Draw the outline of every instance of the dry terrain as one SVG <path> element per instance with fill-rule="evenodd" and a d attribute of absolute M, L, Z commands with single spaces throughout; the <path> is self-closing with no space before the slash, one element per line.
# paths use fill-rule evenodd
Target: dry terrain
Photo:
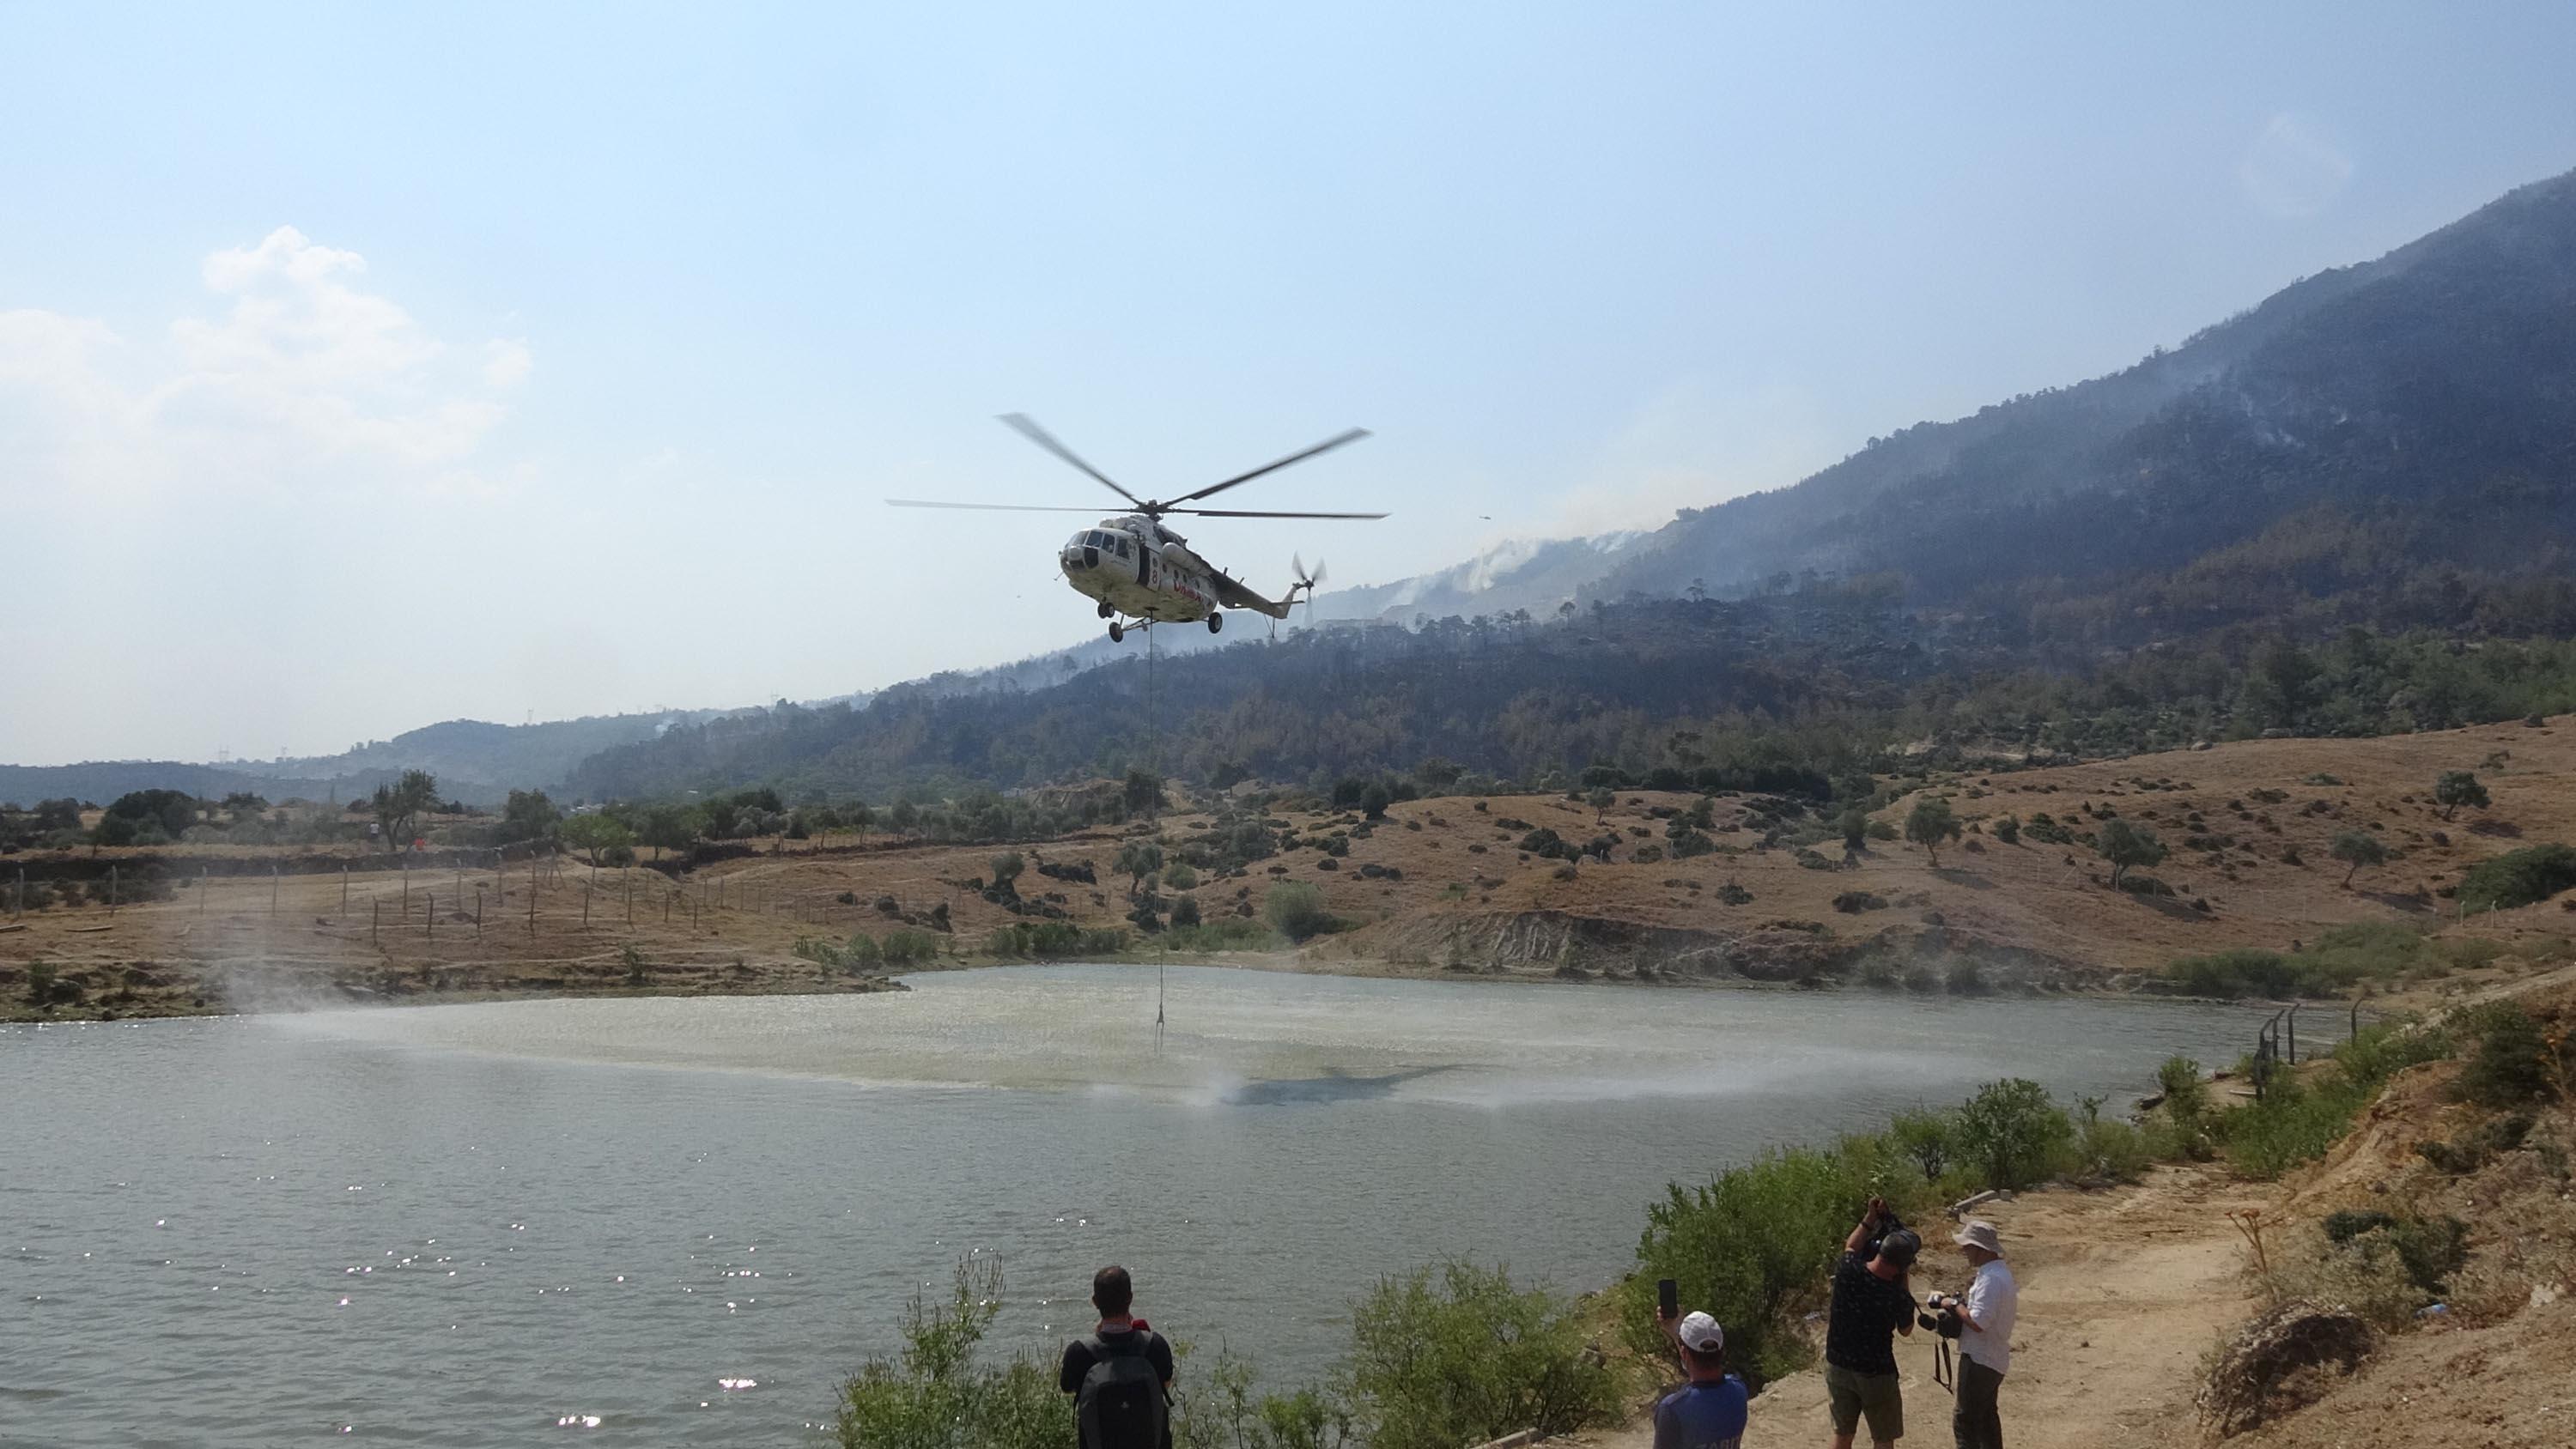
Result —
<path fill-rule="evenodd" d="M 2576 840 L 2576 720 L 2376 739 L 2251 741 L 2123 760 L 1934 780 L 1969 826 L 1934 867 L 1919 847 L 1879 840 L 1846 862 L 1840 837 L 1806 816 L 1773 831 L 1758 797 L 1721 797 L 1711 831 L 1718 850 L 1686 861 L 1634 861 L 1696 797 L 1623 790 L 1605 813 L 1558 795 L 1446 797 L 1397 803 L 1371 827 L 1355 812 L 1279 812 L 1301 846 L 1195 888 L 1207 917 L 1254 916 L 1274 881 L 1310 881 L 1350 929 L 1289 951 L 1235 953 L 1229 961 L 1334 972 L 1607 977 L 1650 983 L 1867 980 L 1881 985 L 2118 988 L 2176 956 L 2236 946 L 2286 947 L 2341 923 L 2383 920 L 2496 939 L 2512 952 L 2489 978 L 2561 952 L 2576 919 L 2552 903 L 2460 921 L 2441 892 L 2474 862 L 2520 844 Z M 59 907 L 0 922 L 0 1010 L 19 1012 L 24 968 L 41 959 L 85 987 L 90 1008 L 133 1013 L 228 1009 L 304 999 L 407 998 L 578 991 L 788 991 L 866 989 L 873 981 L 796 958 L 796 939 L 885 932 L 948 906 L 941 961 L 976 960 L 993 928 L 1022 919 L 974 891 L 999 847 L 926 845 L 872 834 L 853 843 L 759 841 L 760 853 L 669 877 L 645 868 L 594 871 L 568 857 L 534 875 L 524 860 L 464 869 L 337 871 L 258 875 L 261 852 L 217 847 L 162 852 L 181 880 L 176 899 L 118 909 Z M 1094 867 L 1097 885 L 1022 877 L 1083 926 L 1124 925 L 1130 886 L 1111 866 L 1126 836 L 1156 830 L 1174 852 L 1212 824 L 1206 799 L 1186 800 L 1155 827 L 1103 829 L 1019 849 L 1033 862 Z M 2027 828 L 2042 814 L 2086 830 L 2115 812 L 2156 832 L 2174 852 L 2155 872 L 2175 893 L 2151 897 L 2109 890 L 2106 865 L 2080 844 L 2043 844 Z M 1572 868 L 1515 848 L 1533 826 L 1577 842 L 1617 834 L 1610 861 Z M 2329 842 L 2342 830 L 2372 831 L 2395 857 L 2346 884 Z M 2446 820 L 2429 795 L 2437 774 L 2475 769 L 2494 801 Z M 2017 845 L 1993 834 L 2007 813 L 2026 827 Z M 1914 802 L 1908 795 L 1878 813 L 1895 826 Z M 188 878 L 190 864 L 255 873 Z M 1339 858 L 1312 843 L 1345 837 Z"/>

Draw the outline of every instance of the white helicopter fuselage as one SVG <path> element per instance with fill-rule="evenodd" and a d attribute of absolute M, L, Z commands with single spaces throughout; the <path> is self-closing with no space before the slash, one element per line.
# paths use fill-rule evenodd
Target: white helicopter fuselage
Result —
<path fill-rule="evenodd" d="M 1287 607 L 1259 597 L 1231 579 L 1226 579 L 1186 547 L 1186 542 L 1146 517 L 1130 516 L 1102 520 L 1098 527 L 1077 533 L 1059 550 L 1059 566 L 1072 588 L 1116 613 L 1138 619 L 1169 623 L 1200 623 L 1227 606 L 1252 608 L 1282 618 Z"/>

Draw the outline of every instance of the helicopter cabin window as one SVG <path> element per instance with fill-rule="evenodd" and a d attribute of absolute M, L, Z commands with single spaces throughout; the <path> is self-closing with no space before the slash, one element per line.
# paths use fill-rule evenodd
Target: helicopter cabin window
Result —
<path fill-rule="evenodd" d="M 1122 533 L 1112 536 L 1117 556 L 1123 559 L 1131 556 L 1128 536 Z"/>

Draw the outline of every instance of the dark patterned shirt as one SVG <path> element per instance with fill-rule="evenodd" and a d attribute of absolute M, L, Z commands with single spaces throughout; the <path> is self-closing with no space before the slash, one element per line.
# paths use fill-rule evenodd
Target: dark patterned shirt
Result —
<path fill-rule="evenodd" d="M 1845 1252 L 1834 1274 L 1825 1350 L 1826 1363 L 1860 1374 L 1892 1374 L 1898 1371 L 1891 1343 L 1899 1326 L 1912 1324 L 1916 1309 L 1904 1279 L 1885 1280 L 1870 1271 L 1867 1258 L 1857 1252 Z"/>

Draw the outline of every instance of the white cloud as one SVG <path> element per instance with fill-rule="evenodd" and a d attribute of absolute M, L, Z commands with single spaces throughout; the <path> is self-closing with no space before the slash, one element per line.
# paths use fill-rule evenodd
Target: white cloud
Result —
<path fill-rule="evenodd" d="M 534 365 L 524 341 L 496 338 L 479 347 L 453 347 L 425 329 L 398 302 L 360 287 L 365 259 L 282 226 L 252 246 L 219 251 L 203 260 L 199 274 L 219 309 L 212 315 L 178 317 L 155 342 L 128 342 L 103 322 L 39 310 L 0 312 L 0 454 L 14 459 L 0 486 L 60 506 L 83 498 L 114 502 L 418 491 L 490 491 L 511 474 L 480 456 L 481 447 L 508 412 L 503 397 Z"/>
<path fill-rule="evenodd" d="M 2257 208 L 2278 219 L 2299 219 L 2320 212 L 2342 192 L 2355 171 L 2354 163 L 2319 122 L 2301 115 L 2285 112 L 2273 116 L 2239 161 L 2238 175 L 2241 188 Z"/>

